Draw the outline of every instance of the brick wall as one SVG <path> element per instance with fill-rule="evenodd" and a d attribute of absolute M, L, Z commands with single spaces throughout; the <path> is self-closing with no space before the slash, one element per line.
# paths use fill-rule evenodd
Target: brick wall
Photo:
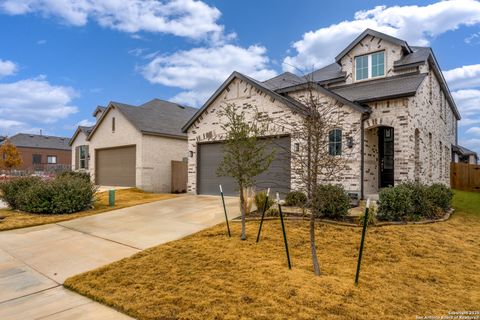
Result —
<path fill-rule="evenodd" d="M 33 155 L 36 154 L 41 155 L 41 164 L 47 164 L 47 156 L 57 156 L 57 165 L 64 165 L 71 166 L 71 151 L 69 150 L 48 149 L 34 148 L 17 147 L 22 157 L 23 161 L 23 165 L 18 169 L 23 170 L 33 170 Z"/>

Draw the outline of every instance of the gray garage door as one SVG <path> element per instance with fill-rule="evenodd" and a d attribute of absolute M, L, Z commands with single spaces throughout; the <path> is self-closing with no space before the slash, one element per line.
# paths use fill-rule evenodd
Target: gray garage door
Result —
<path fill-rule="evenodd" d="M 222 143 L 207 143 L 198 145 L 198 174 L 197 178 L 198 192 L 200 194 L 219 195 L 219 184 L 222 185 L 225 195 L 238 195 L 238 191 L 232 178 L 226 177 L 218 177 L 216 173 L 218 167 L 223 157 Z M 284 194 L 290 191 L 290 178 L 291 174 L 290 161 L 290 137 L 284 137 L 273 140 L 269 147 L 276 149 L 275 158 L 268 170 L 260 175 L 256 179 L 256 190 L 271 188 L 273 192 L 277 192 Z"/>
<path fill-rule="evenodd" d="M 135 187 L 136 183 L 136 146 L 130 146 L 126 147 L 122 147 L 107 149 L 95 149 L 96 155 L 96 166 L 95 170 L 96 174 L 96 184 L 110 186 L 120 186 Z"/>

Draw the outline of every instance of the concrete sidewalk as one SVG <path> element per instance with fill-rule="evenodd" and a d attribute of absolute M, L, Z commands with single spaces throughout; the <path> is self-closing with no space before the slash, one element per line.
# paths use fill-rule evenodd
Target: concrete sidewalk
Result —
<path fill-rule="evenodd" d="M 131 255 L 143 249 L 177 239 L 225 221 L 220 197 L 206 196 L 182 196 L 177 198 L 160 201 L 50 225 L 0 232 L 0 319 L 129 319 L 129 317 L 63 288 L 62 283 L 69 277 L 101 266 Z M 230 219 L 238 215 L 238 199 L 228 197 L 226 201 Z"/>

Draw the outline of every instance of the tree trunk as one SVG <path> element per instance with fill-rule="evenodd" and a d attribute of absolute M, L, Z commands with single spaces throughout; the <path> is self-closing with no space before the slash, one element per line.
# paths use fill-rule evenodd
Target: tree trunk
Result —
<path fill-rule="evenodd" d="M 246 221 L 245 206 L 244 200 L 245 201 L 244 197 L 244 193 L 243 186 L 240 186 L 240 201 L 241 219 L 241 224 L 242 228 L 241 235 L 241 240 L 246 240 L 246 229 L 245 225 Z"/>
<path fill-rule="evenodd" d="M 315 275 L 318 276 L 320 275 L 320 268 L 316 251 L 315 232 L 315 218 L 314 214 L 311 214 L 310 221 L 310 233 L 311 251 L 313 267 Z"/>

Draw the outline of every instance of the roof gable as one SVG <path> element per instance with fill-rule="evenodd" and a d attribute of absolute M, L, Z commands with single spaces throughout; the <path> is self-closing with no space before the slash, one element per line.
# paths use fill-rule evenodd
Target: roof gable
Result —
<path fill-rule="evenodd" d="M 366 37 L 370 35 L 401 46 L 405 53 L 409 53 L 413 52 L 412 50 L 406 41 L 402 40 L 386 34 L 370 29 L 366 29 L 356 38 L 343 50 L 338 54 L 335 58 L 336 63 L 340 63 L 340 60 Z"/>
<path fill-rule="evenodd" d="M 70 139 L 69 143 L 70 147 L 74 142 L 77 137 L 80 133 L 84 134 L 86 138 L 87 138 L 94 127 L 95 126 L 78 126 L 74 134 Z"/>
<path fill-rule="evenodd" d="M 235 71 L 223 82 L 223 83 L 205 103 L 182 128 L 182 132 L 187 132 L 188 129 L 201 115 L 218 97 L 226 88 L 233 80 L 237 78 L 246 82 L 250 84 L 259 90 L 265 93 L 282 102 L 289 107 L 296 111 L 300 111 L 305 107 L 299 102 L 294 100 L 287 97 L 283 96 L 276 92 L 272 90 L 268 87 L 269 85 L 258 81 L 254 79 Z"/>
<path fill-rule="evenodd" d="M 163 100 L 158 99 L 154 99 L 139 106 L 135 106 L 117 102 L 111 101 L 107 108 L 102 114 L 96 125 L 92 130 L 87 140 L 90 140 L 93 135 L 111 109 L 115 108 L 125 117 L 128 122 L 140 132 L 144 134 L 186 139 L 186 135 L 181 130 L 182 125 L 194 114 L 197 109 L 189 107 L 182 106 L 178 104 Z"/>

